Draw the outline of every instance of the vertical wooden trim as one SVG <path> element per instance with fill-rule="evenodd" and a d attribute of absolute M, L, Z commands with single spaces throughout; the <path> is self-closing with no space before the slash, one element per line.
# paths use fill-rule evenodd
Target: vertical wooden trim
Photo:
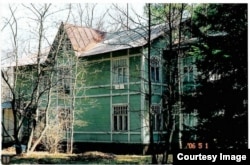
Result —
<path fill-rule="evenodd" d="M 128 142 L 130 142 L 130 121 L 131 123 L 130 116 L 130 64 L 129 49 L 127 49 L 127 63 L 128 67 L 127 72 L 128 76 L 127 79 L 128 77 L 127 84 L 127 90 L 128 96 L 127 94 L 128 109 L 127 115 L 128 119 L 128 126 L 127 124 L 128 130 Z"/>
<path fill-rule="evenodd" d="M 141 72 L 140 70 L 141 74 L 141 81 L 140 79 L 141 83 L 141 120 L 140 118 L 141 122 L 141 142 L 144 143 L 145 141 L 145 135 L 144 137 L 145 131 L 145 126 L 144 128 L 145 124 L 144 122 L 145 120 L 145 112 L 144 114 L 145 106 L 145 95 L 144 80 L 145 76 L 144 78 L 145 64 L 145 57 L 143 53 L 143 48 L 142 46 L 141 55 Z"/>
<path fill-rule="evenodd" d="M 112 143 L 113 139 L 113 104 L 112 106 L 113 102 L 112 97 L 113 83 L 112 78 L 113 80 L 112 67 L 113 66 L 112 59 L 112 52 L 110 52 L 110 140 Z"/>

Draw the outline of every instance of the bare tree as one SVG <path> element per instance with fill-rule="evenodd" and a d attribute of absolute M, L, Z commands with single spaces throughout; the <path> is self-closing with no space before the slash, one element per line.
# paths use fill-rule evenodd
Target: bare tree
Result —
<path fill-rule="evenodd" d="M 19 137 L 19 131 L 21 128 L 19 122 L 20 121 L 22 120 L 21 116 L 19 115 L 20 113 L 17 109 L 16 100 L 17 100 L 16 96 L 17 94 L 15 90 L 16 86 L 16 77 L 15 79 L 11 79 L 10 77 L 10 73 L 8 73 L 8 71 L 9 69 L 5 70 L 1 70 L 1 72 L 2 78 L 4 82 L 9 89 L 11 93 L 12 96 L 11 97 L 12 101 L 11 102 L 12 111 L 14 119 L 14 134 L 12 138 L 15 142 L 16 146 L 16 153 L 19 154 L 22 152 L 21 147 L 21 143 Z M 13 41 L 13 57 L 15 61 L 18 57 L 18 47 L 17 36 L 18 32 L 17 27 L 17 22 L 15 14 L 15 10 L 17 9 L 13 9 L 10 5 L 9 7 L 11 14 L 11 16 L 9 20 L 7 22 L 5 27 L 10 27 L 13 38 L 12 43 Z M 18 68 L 15 69 L 18 70 Z M 2 124 L 3 126 L 5 125 L 3 124 Z M 13 82 L 8 82 L 11 81 Z"/>
<path fill-rule="evenodd" d="M 108 23 L 110 26 L 111 27 L 107 30 L 113 32 L 117 31 L 128 30 L 138 27 L 145 26 L 147 25 L 147 23 L 148 19 L 137 13 L 132 6 L 128 4 L 127 3 L 125 7 L 114 3 L 113 5 L 112 3 L 108 14 L 111 19 L 108 20 Z"/>
<path fill-rule="evenodd" d="M 169 159 L 169 155 L 172 150 L 173 142 L 173 135 L 175 131 L 175 128 L 177 128 L 178 134 L 179 148 L 182 148 L 181 134 L 183 122 L 181 103 L 182 86 L 181 85 L 182 78 L 181 71 L 181 57 L 182 59 L 181 50 L 181 41 L 183 37 L 182 30 L 182 26 L 183 14 L 186 4 L 169 4 L 165 4 L 166 20 L 168 22 L 169 30 L 168 36 L 169 36 L 168 56 L 171 56 L 166 58 L 166 64 L 167 70 L 173 73 L 169 75 L 170 82 L 168 84 L 168 89 L 166 92 L 166 102 L 167 112 L 165 115 L 165 123 L 168 134 L 165 135 L 165 144 L 166 146 L 163 155 L 162 163 L 166 163 Z M 178 44 L 177 49 L 173 50 L 173 44 L 176 40 Z M 174 31 L 178 35 L 173 36 Z M 176 116 L 179 116 L 179 120 L 176 120 Z"/>
<path fill-rule="evenodd" d="M 82 61 L 76 56 L 72 56 L 72 50 L 68 49 L 68 41 L 65 37 L 65 31 L 59 32 L 56 41 L 57 43 L 50 44 L 51 48 L 49 52 L 51 56 L 49 61 L 43 62 L 44 55 L 42 51 L 44 40 L 48 41 L 45 35 L 45 31 L 44 27 L 47 17 L 54 13 L 49 12 L 52 4 L 37 5 L 31 4 L 23 6 L 30 11 L 34 17 L 30 20 L 36 20 L 38 31 L 37 42 L 35 57 L 35 63 L 32 67 L 28 66 L 19 66 L 18 61 L 18 46 L 16 37 L 17 35 L 17 23 L 14 10 L 10 7 L 12 15 L 13 22 L 8 21 L 6 25 L 10 26 L 12 31 L 14 43 L 13 53 L 16 60 L 14 77 L 14 84 L 10 83 L 7 73 L 2 70 L 2 77 L 10 89 L 12 94 L 12 109 L 14 117 L 15 127 L 14 137 L 17 148 L 17 154 L 21 153 L 21 143 L 19 135 L 24 119 L 28 120 L 30 127 L 27 128 L 28 132 L 28 151 L 34 151 L 37 145 L 47 137 L 49 137 L 50 114 L 50 110 L 64 111 L 67 117 L 66 124 L 60 128 L 66 131 L 68 146 L 67 152 L 72 153 L 73 149 L 73 135 L 74 125 L 81 121 L 76 121 L 76 100 L 77 92 L 84 86 L 79 86 L 79 80 L 84 80 L 84 66 Z M 171 57 L 168 62 L 171 62 L 171 65 L 166 65 L 168 71 L 172 70 L 174 74 L 171 74 L 171 81 L 168 85 L 168 89 L 165 94 L 166 100 L 165 108 L 167 109 L 164 114 L 166 127 L 169 133 L 165 136 L 165 143 L 166 149 L 163 154 L 163 163 L 167 162 L 169 152 L 171 148 L 172 139 L 175 122 L 174 119 L 174 108 L 179 97 L 176 92 L 178 89 L 179 76 L 178 71 L 178 63 L 179 58 L 172 60 L 177 56 L 173 56 L 172 45 L 173 38 L 172 34 L 178 21 L 182 19 L 182 14 L 184 6 L 181 7 L 180 14 L 172 10 L 172 5 L 170 4 L 165 12 L 167 20 L 166 24 L 169 30 L 169 35 L 165 37 L 169 37 L 169 48 Z M 129 16 L 128 10 L 124 10 L 115 5 L 112 6 L 120 13 L 120 17 L 113 17 L 115 23 L 119 23 L 118 29 L 131 29 L 132 24 L 136 26 L 144 26 L 146 31 L 134 31 L 134 33 L 142 37 L 148 42 L 148 52 L 145 56 L 148 63 L 148 80 L 144 81 L 148 83 L 148 90 L 145 94 L 148 99 L 148 108 L 150 139 L 150 146 L 152 153 L 152 163 L 158 163 L 153 135 L 153 119 L 152 102 L 151 97 L 152 97 L 150 65 L 151 39 L 151 26 L 155 23 L 151 21 L 151 5 L 147 4 L 148 16 L 148 22 L 144 24 L 139 15 L 137 15 L 137 20 Z M 84 9 L 79 3 L 77 6 L 79 13 L 81 25 L 86 23 L 86 26 L 94 26 L 94 12 L 96 4 L 90 7 L 86 5 Z M 26 88 L 29 83 L 31 78 L 33 84 L 29 94 L 21 90 Z M 54 104 L 53 97 L 60 97 L 63 101 L 60 106 Z M 27 84 L 20 84 L 18 80 L 26 75 Z M 85 23 L 83 22 L 84 18 L 84 11 L 90 13 L 86 19 Z M 32 77 L 28 76 L 29 72 L 23 72 L 32 69 Z M 44 120 L 39 119 L 40 114 L 44 112 Z M 100 28 L 103 20 L 101 18 L 97 27 Z M 73 15 L 70 10 L 72 6 L 69 5 L 69 15 Z M 41 124 L 39 131 L 36 131 L 38 124 Z M 181 28 L 177 37 L 181 38 Z M 54 141 L 60 142 L 61 136 Z M 76 21 L 76 15 L 72 17 Z M 60 120 L 60 116 L 56 119 Z M 146 37 L 144 32 L 147 32 Z M 102 18 L 107 14 L 105 13 Z M 174 64 L 174 70 L 172 67 Z"/>
<path fill-rule="evenodd" d="M 72 45 L 66 35 L 67 27 L 63 27 L 65 28 L 61 34 L 59 30 L 58 38 L 59 40 L 59 45 L 54 45 L 57 51 L 57 46 L 59 50 L 57 58 L 55 61 L 55 69 L 57 73 L 56 76 L 58 77 L 54 80 L 57 85 L 55 89 L 54 97 L 56 98 L 54 106 L 51 106 L 52 109 L 57 109 L 57 114 L 59 118 L 63 116 L 63 120 L 60 120 L 59 125 L 62 124 L 63 132 L 66 133 L 67 150 L 68 154 L 73 152 L 73 146 L 74 138 L 73 140 L 74 130 L 74 126 L 84 126 L 85 122 L 81 119 L 77 118 L 84 112 L 84 109 L 77 109 L 83 107 L 82 105 L 80 106 L 76 100 L 77 96 L 79 96 L 81 92 L 84 93 L 85 89 L 84 90 L 85 84 L 84 85 L 85 77 L 85 73 L 86 69 L 85 69 L 88 64 L 86 61 L 78 57 L 72 49 Z M 90 99 L 89 101 L 90 105 L 91 103 Z M 85 104 L 82 101 L 81 104 Z M 60 98 L 61 102 L 58 101 Z"/>
<path fill-rule="evenodd" d="M 76 108 L 83 107 L 78 105 L 76 98 L 79 92 L 83 92 L 84 84 L 85 68 L 87 64 L 85 61 L 78 57 L 67 35 L 66 36 L 67 27 L 64 27 L 58 31 L 57 35 L 51 44 L 47 35 L 46 35 L 49 16 L 61 11 L 63 11 L 59 9 L 53 12 L 51 4 L 38 4 L 40 5 L 30 4 L 21 5 L 29 12 L 29 24 L 33 26 L 29 31 L 35 36 L 31 38 L 37 42 L 31 47 L 35 47 L 35 53 L 24 58 L 27 61 L 21 64 L 22 60 L 18 59 L 17 31 L 19 27 L 15 18 L 14 11 L 10 6 L 12 14 L 13 23 L 7 19 L 6 28 L 8 25 L 11 29 L 13 34 L 14 52 L 15 63 L 12 64 L 14 71 L 12 75 L 2 70 L 2 76 L 11 92 L 12 111 L 14 115 L 15 129 L 13 140 L 15 140 L 17 154 L 21 154 L 21 144 L 27 144 L 27 152 L 31 152 L 34 151 L 41 141 L 46 144 L 50 144 L 49 138 L 48 138 L 51 131 L 51 125 L 54 125 L 53 114 L 48 112 L 54 111 L 58 112 L 56 121 L 58 125 L 62 124 L 64 127 L 54 127 L 54 129 L 58 128 L 59 135 L 63 134 L 65 136 L 58 136 L 58 138 L 54 140 L 55 144 L 61 142 L 62 138 L 67 141 L 67 152 L 72 153 L 73 151 L 73 142 L 74 126 L 83 126 L 86 124 L 82 119 L 78 120 L 79 113 L 84 111 Z M 68 4 L 65 10 L 68 11 L 65 23 L 66 21 L 67 23 L 71 14 L 72 5 Z M 66 114 L 67 118 L 63 125 L 60 121 L 59 112 Z M 41 52 L 44 47 L 44 43 L 47 43 L 50 47 L 47 52 Z M 88 100 L 91 105 L 93 100 Z M 59 145 L 55 145 L 53 148 L 55 149 Z M 21 133 L 24 137 L 18 136 Z M 37 28 L 33 29 L 34 24 Z M 13 82 L 11 80 L 14 75 Z"/>
<path fill-rule="evenodd" d="M 147 107 L 146 108 L 147 112 L 141 116 L 141 114 L 139 117 L 147 121 L 147 129 L 149 132 L 149 148 L 148 150 L 152 156 L 152 161 L 151 159 L 152 164 L 156 164 L 158 162 L 157 157 L 157 148 L 155 144 L 154 133 L 154 121 L 155 113 L 152 107 L 152 99 L 153 93 L 151 77 L 151 67 L 152 63 L 151 60 L 152 46 L 151 41 L 152 43 L 152 39 L 151 37 L 153 33 L 152 34 L 151 30 L 153 26 L 158 24 L 154 24 L 151 20 L 151 4 L 146 4 L 145 9 L 147 14 L 146 18 L 144 18 L 136 13 L 134 10 L 132 10 L 133 14 L 128 12 L 128 5 L 126 9 L 122 8 L 116 4 L 112 4 L 113 9 L 115 10 L 116 14 L 115 16 L 111 14 L 109 15 L 112 19 L 112 23 L 117 26 L 115 26 L 115 30 L 127 31 L 131 32 L 130 34 L 131 36 L 130 39 L 135 41 L 132 42 L 136 42 L 135 36 L 136 36 L 142 38 L 142 40 L 146 43 L 146 52 L 143 52 L 143 56 L 145 57 L 146 61 L 146 70 L 141 70 L 148 76 L 144 77 L 140 77 L 144 82 L 146 86 L 146 90 L 138 89 L 140 93 L 145 94 L 147 103 Z M 132 47 L 134 47 L 134 45 L 130 43 L 114 43 L 117 44 L 123 44 Z M 160 31 L 164 31 L 164 27 L 160 26 L 159 27 Z M 135 16 L 136 17 L 132 17 L 131 15 Z M 134 33 L 135 37 L 132 34 Z M 113 43 L 108 43 L 111 44 Z"/>
<path fill-rule="evenodd" d="M 116 5 L 112 6 L 121 14 L 116 17 L 112 17 L 115 23 L 119 23 L 121 29 L 130 29 L 130 27 L 127 20 L 135 25 L 140 26 L 148 25 L 147 32 L 147 37 L 145 38 L 148 42 L 147 47 L 148 51 L 146 59 L 148 60 L 148 69 L 150 69 L 150 51 L 151 45 L 150 36 L 150 27 L 159 23 L 164 24 L 166 29 L 168 29 L 164 36 L 167 41 L 166 48 L 168 51 L 164 53 L 166 53 L 164 68 L 166 71 L 166 73 L 162 73 L 170 80 L 167 84 L 167 88 L 163 95 L 163 108 L 164 124 L 167 134 L 163 134 L 164 140 L 163 148 L 163 152 L 157 150 L 153 136 L 153 131 L 152 127 L 154 114 L 151 110 L 151 98 L 153 94 L 151 87 L 151 81 L 150 79 L 151 71 L 147 69 L 148 76 L 148 80 L 144 80 L 148 83 L 148 90 L 147 94 L 148 102 L 149 118 L 148 122 L 150 138 L 150 148 L 152 156 L 152 163 L 159 163 L 157 162 L 167 163 L 169 155 L 172 150 L 173 142 L 173 136 L 176 131 L 177 126 L 179 133 L 179 147 L 182 148 L 181 133 L 180 133 L 182 125 L 181 96 L 181 81 L 182 77 L 180 69 L 181 57 L 182 59 L 180 48 L 181 50 L 180 43 L 183 38 L 182 29 L 182 25 L 184 9 L 186 8 L 186 4 L 147 4 L 144 9 L 147 16 L 147 23 L 143 23 L 129 16 L 127 11 L 123 9 Z M 173 42 L 179 43 L 178 44 L 177 48 L 173 49 Z M 178 115 L 181 117 L 177 120 Z M 154 9 L 154 13 L 150 11 Z M 144 18 L 139 20 L 145 20 Z"/>
<path fill-rule="evenodd" d="M 5 28 L 9 27 L 12 33 L 13 43 L 13 52 L 14 62 L 12 62 L 9 68 L 13 70 L 12 75 L 8 74 L 5 70 L 1 69 L 2 78 L 7 85 L 11 93 L 11 102 L 14 121 L 14 138 L 16 149 L 16 154 L 21 154 L 22 151 L 21 146 L 21 142 L 27 144 L 27 151 L 33 151 L 41 139 L 46 130 L 47 126 L 47 120 L 48 112 L 47 110 L 50 105 L 50 98 L 51 90 L 53 86 L 52 81 L 54 74 L 53 70 L 50 70 L 48 77 L 47 85 L 48 86 L 44 87 L 44 71 L 49 68 L 46 68 L 43 64 L 48 52 L 43 53 L 44 43 L 49 42 L 47 37 L 45 35 L 45 22 L 48 17 L 55 12 L 50 12 L 51 4 L 45 4 L 39 5 L 32 4 L 28 5 L 23 5 L 23 7 L 27 9 L 31 13 L 29 19 L 34 22 L 37 27 L 38 31 L 33 33 L 34 37 L 32 37 L 37 39 L 35 46 L 35 53 L 28 56 L 21 60 L 20 57 L 19 47 L 17 38 L 18 36 L 18 29 L 20 28 L 17 21 L 15 13 L 16 9 L 14 10 L 10 5 L 9 7 L 11 14 L 9 21 L 7 21 Z M 34 132 L 38 123 L 39 107 L 41 103 L 43 104 L 46 116 L 45 122 L 45 126 L 40 135 L 40 137 L 34 140 Z M 28 127 L 24 130 L 24 122 L 28 122 Z M 45 101 L 41 101 L 46 98 L 48 99 Z M 21 133 L 24 137 L 19 136 Z M 24 132 L 27 132 L 26 136 Z"/>
<path fill-rule="evenodd" d="M 42 137 L 40 143 L 44 146 L 45 150 L 47 150 L 51 153 L 57 153 L 60 148 L 60 144 L 65 136 L 63 130 L 64 132 L 65 126 L 69 121 L 67 117 L 68 114 L 60 113 L 60 115 L 57 111 L 50 109 L 49 112 L 49 119 L 46 120 L 48 120 L 47 127 L 46 131 Z M 36 131 L 35 135 L 35 137 L 37 133 L 39 137 L 39 131 L 39 130 L 43 130 L 44 126 L 45 128 L 46 121 L 42 121 L 44 122 L 39 122 L 37 129 L 38 131 Z M 42 118 L 39 120 L 45 120 L 45 115 L 43 119 Z"/>
<path fill-rule="evenodd" d="M 99 7 L 98 9 L 98 4 L 96 3 L 83 3 L 85 4 L 80 3 L 78 4 L 71 4 L 73 9 L 77 12 L 71 12 L 71 16 L 73 20 L 74 24 L 77 24 L 81 26 L 92 28 L 99 30 L 105 30 L 106 27 L 105 22 L 109 9 L 101 8 L 102 11 L 101 12 Z"/>
<path fill-rule="evenodd" d="M 148 5 L 147 3 L 148 11 L 148 45 L 148 55 L 147 60 L 148 68 L 149 68 L 147 72 L 148 72 L 148 89 L 149 87 L 148 94 L 148 98 L 149 120 L 149 125 L 150 143 L 150 150 L 152 154 L 152 164 L 156 164 L 157 162 L 155 147 L 154 143 L 153 124 L 153 113 L 154 113 L 152 109 L 152 91 L 151 74 L 151 60 L 150 62 L 151 58 L 151 7 L 150 2 Z"/>
<path fill-rule="evenodd" d="M 183 31 L 182 27 L 183 15 L 185 9 L 187 5 L 185 4 L 175 4 L 169 3 L 171 4 L 154 4 L 152 5 L 154 12 L 152 12 L 152 22 L 161 23 L 165 23 L 168 30 L 165 37 L 168 41 L 166 46 L 165 57 L 164 56 L 165 62 L 164 66 L 167 73 L 164 73 L 168 80 L 167 88 L 163 95 L 164 100 L 163 104 L 164 108 L 164 124 L 168 133 L 163 135 L 164 137 L 164 149 L 162 155 L 162 160 L 159 160 L 164 164 L 168 162 L 169 158 L 169 154 L 171 153 L 173 145 L 173 137 L 174 133 L 178 134 L 179 148 L 182 148 L 181 132 L 182 130 L 183 120 L 181 104 L 182 84 L 182 80 L 183 76 L 181 70 L 181 61 L 183 57 L 181 53 L 181 45 L 180 45 L 183 40 Z"/>

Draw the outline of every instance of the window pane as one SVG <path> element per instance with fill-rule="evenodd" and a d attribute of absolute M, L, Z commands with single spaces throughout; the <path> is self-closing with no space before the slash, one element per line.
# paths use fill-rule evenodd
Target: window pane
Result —
<path fill-rule="evenodd" d="M 114 70 L 112 70 L 113 76 L 112 74 L 113 78 L 113 82 L 116 83 L 122 83 L 127 82 L 127 77 L 126 79 L 127 71 L 127 60 L 125 59 L 120 59 L 116 60 L 113 60 L 113 65 L 112 69 Z"/>
<path fill-rule="evenodd" d="M 155 71 L 155 68 L 153 67 L 151 67 L 151 79 L 154 83 L 155 79 L 155 73 L 156 75 Z"/>
<path fill-rule="evenodd" d="M 184 68 L 184 74 L 188 73 L 188 67 L 186 65 Z"/>
<path fill-rule="evenodd" d="M 127 68 L 123 68 L 123 81 L 124 83 L 127 82 L 127 77 L 126 74 L 127 76 L 126 72 Z"/>
<path fill-rule="evenodd" d="M 118 68 L 118 83 L 122 83 L 126 82 L 126 68 Z"/>
<path fill-rule="evenodd" d="M 114 121 L 113 119 L 114 125 L 114 130 L 118 130 L 117 125 L 117 116 L 114 116 Z"/>
<path fill-rule="evenodd" d="M 150 61 L 150 65 L 151 69 L 150 67 L 151 75 L 151 80 L 154 82 L 159 82 L 160 77 L 159 72 L 159 59 L 156 57 L 152 57 Z"/>
<path fill-rule="evenodd" d="M 161 111 L 161 106 L 159 105 L 152 105 L 152 109 L 153 115 L 152 119 L 153 121 L 152 120 L 153 124 L 153 130 L 155 131 L 159 131 L 162 127 L 163 129 L 163 122 L 162 118 L 163 120 L 163 115 Z"/>
<path fill-rule="evenodd" d="M 128 130 L 127 126 L 128 124 L 128 117 L 126 116 L 124 116 L 124 130 Z"/>
<path fill-rule="evenodd" d="M 121 114 L 119 117 L 119 130 L 123 130 L 123 122 Z"/>
<path fill-rule="evenodd" d="M 121 105 L 117 106 L 114 106 L 113 109 L 113 125 L 114 131 L 118 131 L 127 130 L 128 128 L 128 115 L 127 117 L 128 106 L 126 105 Z"/>
<path fill-rule="evenodd" d="M 156 70 L 156 76 L 155 74 L 156 79 L 155 77 L 156 82 L 159 82 L 159 73 L 160 75 L 159 71 L 159 67 L 157 67 Z"/>

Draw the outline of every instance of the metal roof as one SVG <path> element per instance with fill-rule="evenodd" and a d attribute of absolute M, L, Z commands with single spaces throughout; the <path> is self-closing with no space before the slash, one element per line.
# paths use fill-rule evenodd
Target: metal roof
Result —
<path fill-rule="evenodd" d="M 78 56 L 87 56 L 99 54 L 119 50 L 143 46 L 147 44 L 148 32 L 148 31 L 147 27 L 140 27 L 142 28 L 138 28 L 125 31 L 110 33 L 106 33 L 106 34 L 103 40 L 95 45 L 92 49 L 84 51 L 83 53 Z M 165 29 L 165 25 L 159 25 L 151 27 L 151 40 L 153 40 L 160 36 L 164 34 Z"/>
<path fill-rule="evenodd" d="M 84 27 L 68 24 L 62 24 L 62 25 L 67 35 L 71 42 L 72 48 L 73 46 L 74 51 L 81 52 L 91 49 L 93 45 L 97 44 L 98 43 L 103 40 L 103 39 L 105 32 L 103 32 L 90 28 Z"/>
<path fill-rule="evenodd" d="M 148 32 L 148 26 L 128 30 L 111 33 L 107 33 L 90 28 L 67 24 L 62 23 L 60 27 L 58 32 L 61 30 L 65 30 L 66 34 L 70 41 L 73 48 L 76 53 L 76 55 L 81 57 L 86 56 L 95 55 L 103 53 L 115 51 L 125 49 L 136 47 L 144 46 L 147 42 Z M 31 54 L 22 58 L 18 59 L 18 66 L 33 65 L 37 63 L 37 54 Z M 167 26 L 161 25 L 151 26 L 151 41 L 158 37 L 164 34 L 164 29 Z M 50 49 L 51 48 L 47 48 L 40 56 L 40 62 L 43 63 L 47 60 Z M 3 63 L 1 67 L 7 67 L 16 66 L 16 61 L 7 62 Z"/>

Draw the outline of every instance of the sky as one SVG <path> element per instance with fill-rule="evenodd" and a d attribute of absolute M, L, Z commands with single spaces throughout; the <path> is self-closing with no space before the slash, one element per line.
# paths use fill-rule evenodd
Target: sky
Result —
<path fill-rule="evenodd" d="M 0 3 L 0 14 L 1 18 L 0 23 L 0 45 L 5 45 L 0 47 L 1 51 L 1 55 L 2 63 L 5 56 L 6 52 L 8 52 L 12 49 L 12 37 L 10 29 L 8 26 L 4 26 L 10 17 L 10 13 L 9 4 L 13 7 L 15 6 L 19 9 L 15 12 L 16 17 L 18 20 L 18 32 L 19 48 L 25 48 L 25 50 L 19 50 L 19 52 L 23 51 L 22 55 L 30 52 L 28 49 L 32 49 L 33 45 L 38 42 L 34 37 L 34 32 L 32 35 L 31 31 L 37 31 L 37 24 L 29 18 L 34 18 L 34 14 L 30 12 L 19 3 Z M 45 32 L 51 44 L 55 36 L 58 29 L 60 23 L 65 21 L 67 17 L 68 12 L 66 11 L 55 14 L 52 14 L 46 21 L 45 27 L 46 25 L 50 30 Z M 107 9 L 110 9 L 111 2 L 107 3 L 98 3 L 95 9 L 95 14 L 96 18 L 100 17 Z M 143 7 L 146 3 L 136 3 L 130 4 L 128 3 L 130 9 L 128 14 L 133 15 L 133 9 L 138 15 L 143 15 Z M 66 3 L 61 3 L 53 2 L 50 11 L 56 11 L 62 8 L 64 8 L 68 1 L 63 1 Z M 116 3 L 120 7 L 126 9 L 127 3 Z M 110 22 L 111 18 L 107 15 L 105 16 L 106 22 Z M 78 25 L 80 25 L 71 20 L 69 23 Z M 28 3 L 23 3 L 28 6 Z M 105 28 L 110 27 L 106 25 Z M 103 31 L 109 31 L 107 29 Z M 31 38 L 34 38 L 33 42 Z M 32 42 L 26 42 L 30 40 Z M 69 2 L 74 2 L 73 0 Z M 111 15 L 116 15 L 112 13 Z M 76 15 L 76 19 L 78 19 L 77 17 Z"/>

